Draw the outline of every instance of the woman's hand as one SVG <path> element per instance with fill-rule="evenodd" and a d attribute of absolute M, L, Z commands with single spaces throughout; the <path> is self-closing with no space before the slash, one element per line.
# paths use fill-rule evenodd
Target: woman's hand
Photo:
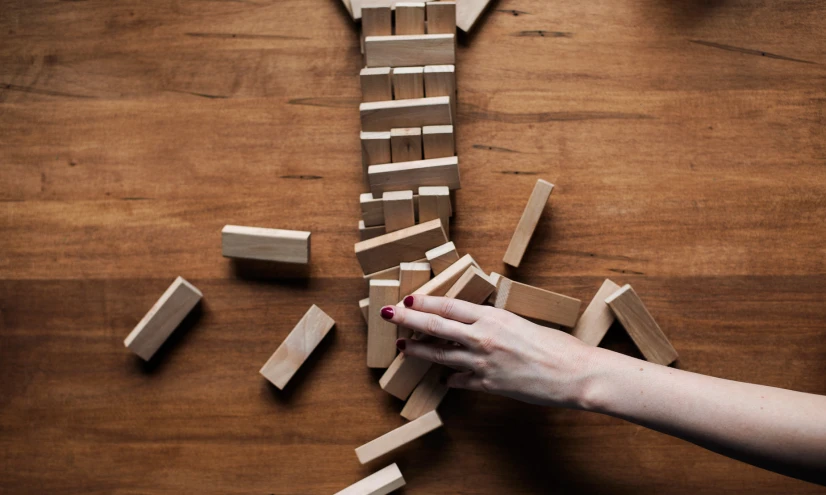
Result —
<path fill-rule="evenodd" d="M 449 387 L 491 392 L 531 403 L 580 408 L 590 373 L 592 348 L 566 333 L 537 325 L 504 310 L 448 298 L 416 295 L 404 298 L 404 307 L 385 307 L 380 311 L 383 317 L 399 325 L 442 340 L 425 342 L 412 339 L 398 339 L 397 346 L 406 355 L 424 359 L 460 370 L 448 378 Z"/>

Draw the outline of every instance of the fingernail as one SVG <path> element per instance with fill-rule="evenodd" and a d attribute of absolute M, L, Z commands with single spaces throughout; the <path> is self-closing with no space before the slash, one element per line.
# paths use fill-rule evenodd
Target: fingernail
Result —
<path fill-rule="evenodd" d="M 400 351 L 404 351 L 406 347 L 406 341 L 403 339 L 397 339 L 396 344 L 396 346 Z"/>
<path fill-rule="evenodd" d="M 413 303 L 414 303 L 414 299 L 412 295 L 409 295 L 405 297 L 403 301 L 404 305 L 409 308 L 412 307 Z"/>
<path fill-rule="evenodd" d="M 393 318 L 394 314 L 394 310 L 393 308 L 388 306 L 389 307 L 384 307 L 382 308 L 380 313 L 383 319 L 389 320 Z"/>

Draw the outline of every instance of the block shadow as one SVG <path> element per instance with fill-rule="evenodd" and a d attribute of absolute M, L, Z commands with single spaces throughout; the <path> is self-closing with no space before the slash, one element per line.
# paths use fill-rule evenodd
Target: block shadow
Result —
<path fill-rule="evenodd" d="M 155 353 L 148 362 L 133 353 L 132 352 L 133 364 L 141 373 L 148 375 L 159 373 L 163 367 L 164 363 L 170 359 L 170 355 L 175 353 L 178 348 L 184 345 L 192 330 L 199 322 L 202 318 L 204 313 L 204 304 L 201 299 Z"/>

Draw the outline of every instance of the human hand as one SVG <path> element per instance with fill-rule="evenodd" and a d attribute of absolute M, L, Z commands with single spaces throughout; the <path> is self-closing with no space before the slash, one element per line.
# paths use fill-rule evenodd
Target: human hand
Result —
<path fill-rule="evenodd" d="M 504 310 L 449 298 L 415 295 L 404 298 L 404 307 L 386 307 L 381 310 L 382 317 L 399 325 L 444 341 L 429 342 L 412 339 L 398 339 L 397 346 L 404 354 L 461 370 L 447 378 L 449 387 L 489 392 L 536 404 L 581 408 L 586 386 L 591 373 L 593 348 L 564 332 L 540 326 Z"/>

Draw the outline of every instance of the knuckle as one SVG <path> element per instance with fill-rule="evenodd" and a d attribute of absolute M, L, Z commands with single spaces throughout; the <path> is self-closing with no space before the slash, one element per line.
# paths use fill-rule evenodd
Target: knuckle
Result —
<path fill-rule="evenodd" d="M 436 348 L 433 353 L 433 363 L 444 365 L 447 358 L 445 349 L 441 348 Z"/>
<path fill-rule="evenodd" d="M 473 362 L 473 369 L 478 372 L 483 372 L 489 369 L 489 363 L 486 359 L 482 358 L 476 358 Z"/>
<path fill-rule="evenodd" d="M 439 334 L 442 329 L 442 324 L 441 319 L 435 316 L 432 316 L 427 319 L 425 329 L 430 333 L 435 334 Z"/>
<path fill-rule="evenodd" d="M 450 315 L 454 314 L 455 308 L 455 299 L 447 298 L 443 300 L 441 307 L 441 314 L 447 317 L 450 317 Z"/>
<path fill-rule="evenodd" d="M 478 345 L 480 350 L 484 353 L 488 354 L 494 351 L 497 347 L 497 343 L 495 338 L 489 335 L 479 337 Z"/>

